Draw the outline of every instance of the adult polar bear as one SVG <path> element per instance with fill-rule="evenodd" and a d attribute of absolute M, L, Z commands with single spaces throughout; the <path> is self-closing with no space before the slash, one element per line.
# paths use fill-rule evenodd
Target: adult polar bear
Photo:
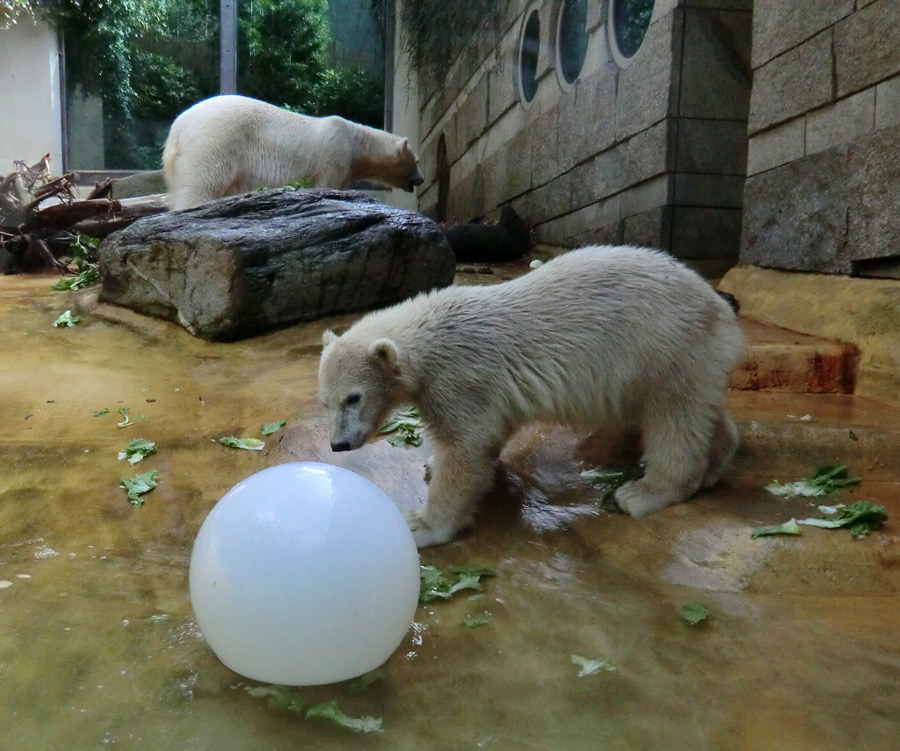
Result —
<path fill-rule="evenodd" d="M 398 404 L 417 404 L 435 444 L 428 499 L 423 509 L 406 515 L 419 547 L 447 542 L 470 521 L 478 498 L 489 489 L 493 475 L 491 467 L 510 435 L 522 424 L 536 420 L 557 421 L 594 428 L 604 424 L 637 425 L 641 430 L 646 474 L 616 491 L 616 501 L 636 518 L 684 500 L 717 482 L 738 446 L 737 430 L 724 405 L 729 373 L 744 351 L 744 338 L 732 309 L 702 278 L 663 252 L 634 248 L 600 246 L 571 251 L 516 280 L 492 286 L 455 286 L 420 296 L 362 318 L 340 337 L 326 331 L 319 369 L 320 396 L 329 413 L 332 448 L 336 451 L 356 449 L 372 436 Z"/>
<path fill-rule="evenodd" d="M 335 116 L 317 118 L 291 112 L 261 101 L 237 95 L 222 95 L 201 101 L 178 116 L 171 127 L 164 149 L 163 164 L 174 210 L 185 209 L 222 197 L 307 179 L 316 187 L 346 188 L 353 180 L 368 180 L 410 191 L 423 182 L 416 155 L 410 148 L 407 139 Z"/>

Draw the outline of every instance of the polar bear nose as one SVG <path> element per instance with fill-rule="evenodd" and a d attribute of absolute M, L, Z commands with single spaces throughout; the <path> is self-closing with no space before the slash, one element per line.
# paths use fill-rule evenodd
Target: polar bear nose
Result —
<path fill-rule="evenodd" d="M 351 451 L 351 446 L 349 441 L 331 441 L 331 445 L 332 451 L 337 452 Z"/>

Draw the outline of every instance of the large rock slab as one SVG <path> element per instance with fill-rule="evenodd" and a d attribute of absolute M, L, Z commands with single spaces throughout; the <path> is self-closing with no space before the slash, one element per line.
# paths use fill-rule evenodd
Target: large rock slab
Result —
<path fill-rule="evenodd" d="M 438 225 L 419 214 L 381 204 L 363 193 L 328 190 L 276 191 L 225 198 L 193 209 L 143 219 L 104 240 L 99 250 L 102 285 L 101 300 L 178 322 L 197 337 L 213 340 L 235 340 L 286 324 L 390 305 L 417 293 L 451 284 L 455 270 L 454 257 Z"/>

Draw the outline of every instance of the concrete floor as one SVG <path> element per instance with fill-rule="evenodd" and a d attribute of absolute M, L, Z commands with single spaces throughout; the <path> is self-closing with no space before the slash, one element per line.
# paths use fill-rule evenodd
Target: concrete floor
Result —
<path fill-rule="evenodd" d="M 320 330 L 349 324 L 352 317 L 295 327 L 231 345 L 196 340 L 177 326 L 49 290 L 50 276 L 0 277 L 0 581 L 0 744 L 3 749 L 353 749 L 693 749 L 896 749 L 900 728 L 900 648 L 896 633 L 900 617 L 900 410 L 847 395 L 732 392 L 731 402 L 744 442 L 733 469 L 718 488 L 641 521 L 598 509 L 599 491 L 580 478 L 581 470 L 606 462 L 623 448 L 608 436 L 585 437 L 554 426 L 537 426 L 518 435 L 504 453 L 497 491 L 484 501 L 475 528 L 448 546 L 422 551 L 422 562 L 443 567 L 478 563 L 497 570 L 481 596 L 419 606 L 414 627 L 386 666 L 385 679 L 360 696 L 341 684 L 297 691 L 311 702 L 336 698 L 348 714 L 381 716 L 385 733 L 363 737 L 335 726 L 278 711 L 241 689 L 251 684 L 222 666 L 200 638 L 190 608 L 186 577 L 193 539 L 208 511 L 232 485 L 259 469 L 282 462 L 316 460 L 341 464 L 373 480 L 405 510 L 425 497 L 422 465 L 428 449 L 396 449 L 381 441 L 349 454 L 331 454 L 315 388 Z M 863 541 L 845 531 L 804 528 L 802 537 L 750 539 L 752 527 L 818 514 L 808 500 L 781 500 L 762 489 L 770 480 L 796 480 L 835 462 L 846 462 L 863 483 L 836 500 L 871 499 L 888 507 L 889 522 Z M 258 435 L 260 425 L 280 419 L 288 422 L 261 453 L 230 450 L 217 443 L 223 435 Z M 138 509 L 128 504 L 119 478 L 152 468 L 160 470 L 159 485 Z M 132 469 L 115 458 L 129 438 L 156 440 L 160 452 Z M 618 670 L 579 678 L 572 654 L 612 660 Z M 699 599 L 713 611 L 709 621 L 693 628 L 678 617 L 682 605 Z M 51 327 L 60 311 L 85 305 L 84 322 L 70 330 Z M 464 615 L 491 611 L 494 621 L 478 630 L 460 627 Z M 134 427 L 116 428 L 120 407 L 147 418 Z"/>

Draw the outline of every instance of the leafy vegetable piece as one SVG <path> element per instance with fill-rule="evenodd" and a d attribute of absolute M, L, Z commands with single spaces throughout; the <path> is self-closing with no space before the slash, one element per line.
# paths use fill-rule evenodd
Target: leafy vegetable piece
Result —
<path fill-rule="evenodd" d="M 75 276 L 69 276 L 63 277 L 57 282 L 51 285 L 51 289 L 58 291 L 73 291 L 91 286 L 100 282 L 100 276 L 98 264 L 92 263 L 84 263 Z"/>
<path fill-rule="evenodd" d="M 879 529 L 887 518 L 886 509 L 882 506 L 866 501 L 858 501 L 837 510 L 839 516 L 832 518 L 811 518 L 797 521 L 801 524 L 823 528 L 848 528 L 853 536 L 859 538 L 866 537 L 871 531 Z"/>
<path fill-rule="evenodd" d="M 97 417 L 103 416 L 109 413 L 110 409 L 105 408 L 94 412 L 94 416 Z"/>
<path fill-rule="evenodd" d="M 462 623 L 463 627 L 471 629 L 481 627 L 490 624 L 493 618 L 492 614 L 488 611 L 484 611 L 481 615 L 467 615 L 463 618 Z"/>
<path fill-rule="evenodd" d="M 70 327 L 74 327 L 82 320 L 79 316 L 72 314 L 71 310 L 66 310 L 54 321 L 53 326 L 59 328 Z"/>
<path fill-rule="evenodd" d="M 692 625 L 696 625 L 707 619 L 711 614 L 709 609 L 703 602 L 692 602 L 682 607 L 680 614 L 683 619 Z"/>
<path fill-rule="evenodd" d="M 571 659 L 572 663 L 582 667 L 576 677 L 584 677 L 602 671 L 606 671 L 611 672 L 617 669 L 609 660 L 604 658 L 596 659 L 591 659 L 572 654 Z"/>
<path fill-rule="evenodd" d="M 239 438 L 232 436 L 219 438 L 219 442 L 223 445 L 234 448 L 259 451 L 265 449 L 265 444 L 262 440 L 254 438 Z"/>
<path fill-rule="evenodd" d="M 157 446 L 155 442 L 150 441 L 140 438 L 132 438 L 129 442 L 126 448 L 118 453 L 118 460 L 126 459 L 133 465 L 141 461 L 146 457 L 156 453 L 157 451 Z"/>
<path fill-rule="evenodd" d="M 586 480 L 601 487 L 602 493 L 599 504 L 601 509 L 611 511 L 619 510 L 614 498 L 615 491 L 627 482 L 641 478 L 644 473 L 644 468 L 641 464 L 628 467 L 612 469 L 600 467 L 584 471 L 580 476 Z"/>
<path fill-rule="evenodd" d="M 398 412 L 395 416 L 379 429 L 378 434 L 388 436 L 387 440 L 394 447 L 412 446 L 417 447 L 423 444 L 422 436 L 418 431 L 422 424 L 420 415 L 416 407 L 408 407 Z"/>
<path fill-rule="evenodd" d="M 448 599 L 457 592 L 466 589 L 482 590 L 481 577 L 496 575 L 491 569 L 477 566 L 466 566 L 452 567 L 451 572 L 455 573 L 457 577 L 455 583 L 442 571 L 436 567 L 429 565 L 420 567 L 420 602 L 424 603 L 439 599 Z"/>
<path fill-rule="evenodd" d="M 133 419 L 129 416 L 130 408 L 119 408 L 118 413 L 123 417 L 123 421 L 117 423 L 117 427 L 121 428 L 131 426 L 147 419 L 142 413 Z"/>
<path fill-rule="evenodd" d="M 817 497 L 831 494 L 842 488 L 854 486 L 859 484 L 861 478 L 850 478 L 848 469 L 845 464 L 826 466 L 817 471 L 813 477 L 806 480 L 787 483 L 774 482 L 764 487 L 772 494 L 780 497 L 791 498 L 796 496 L 809 497 Z"/>
<path fill-rule="evenodd" d="M 751 534 L 751 538 L 774 535 L 801 535 L 801 530 L 794 518 L 780 525 L 754 528 Z"/>
<path fill-rule="evenodd" d="M 290 690 L 289 688 L 272 684 L 271 686 L 247 686 L 245 688 L 250 695 L 256 698 L 267 698 L 269 707 L 283 711 L 291 712 L 299 714 L 303 712 L 307 705 L 307 701 Z"/>
<path fill-rule="evenodd" d="M 122 479 L 120 486 L 127 491 L 127 497 L 133 506 L 139 506 L 143 504 L 144 500 L 142 496 L 154 489 L 157 485 L 156 479 L 158 475 L 158 470 L 150 470 L 142 474 L 138 474 L 129 479 Z"/>
<path fill-rule="evenodd" d="M 261 434 L 265 436 L 269 435 L 275 432 L 286 425 L 286 420 L 280 420 L 270 423 L 266 424 L 261 427 Z"/>
<path fill-rule="evenodd" d="M 290 191 L 301 189 L 308 189 L 314 187 L 314 179 L 309 176 L 305 176 L 299 180 L 288 183 L 284 186 L 285 190 Z"/>
<path fill-rule="evenodd" d="M 357 732 L 383 732 L 382 725 L 382 719 L 369 716 L 354 718 L 347 715 L 342 711 L 335 699 L 310 707 L 306 714 L 306 718 L 320 717 L 331 721 L 337 724 L 351 729 Z"/>
<path fill-rule="evenodd" d="M 348 691 L 352 694 L 359 694 L 365 692 L 374 684 L 385 679 L 386 672 L 383 665 L 362 675 L 351 682 L 348 687 Z"/>

